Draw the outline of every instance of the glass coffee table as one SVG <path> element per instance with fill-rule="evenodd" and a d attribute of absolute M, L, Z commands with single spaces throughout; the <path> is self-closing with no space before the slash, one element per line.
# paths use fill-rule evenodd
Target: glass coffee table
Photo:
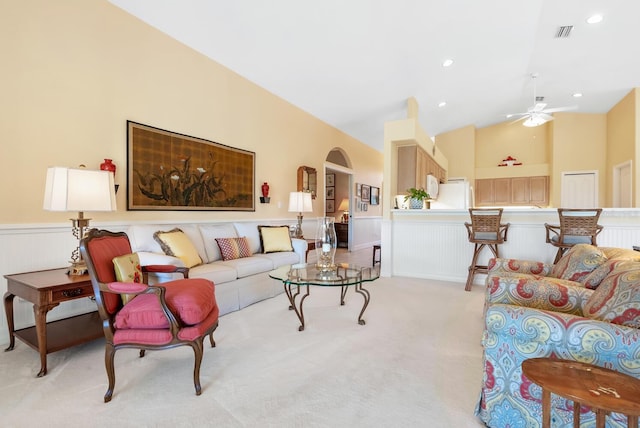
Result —
<path fill-rule="evenodd" d="M 294 310 L 301 324 L 297 330 L 303 331 L 305 326 L 303 310 L 303 302 L 310 293 L 310 285 L 328 287 L 341 287 L 340 305 L 344 305 L 345 297 L 348 288 L 351 287 L 364 298 L 364 303 L 358 318 L 358 323 L 363 326 L 366 322 L 362 317 L 370 301 L 370 292 L 363 287 L 363 283 L 373 281 L 379 278 L 379 268 L 363 267 L 347 264 L 337 264 L 335 270 L 328 272 L 324 272 L 317 268 L 315 264 L 298 264 L 283 266 L 270 272 L 269 277 L 283 281 L 285 292 L 290 303 L 289 309 Z M 306 294 L 302 294 L 306 285 Z"/>

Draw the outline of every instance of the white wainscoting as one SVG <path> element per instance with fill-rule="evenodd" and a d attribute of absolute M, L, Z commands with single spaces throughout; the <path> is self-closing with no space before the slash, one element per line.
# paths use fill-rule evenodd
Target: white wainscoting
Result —
<path fill-rule="evenodd" d="M 469 243 L 464 222 L 471 221 L 467 210 L 393 210 L 391 221 L 384 221 L 383 232 L 382 275 L 387 276 L 402 276 L 453 281 L 459 283 L 465 283 L 473 251 L 473 244 Z M 557 210 L 545 209 L 543 210 L 505 210 L 502 221 L 510 223 L 507 242 L 499 247 L 501 257 L 516 258 L 551 262 L 555 256 L 556 249 L 545 242 L 545 222 L 558 224 Z M 598 223 L 605 227 L 598 239 L 598 246 L 630 248 L 634 245 L 640 245 L 640 210 L 609 209 L 603 212 Z M 486 248 L 480 259 L 480 263 L 486 263 L 492 254 Z M 481 284 L 486 276 L 477 274 L 474 284 Z"/>
<path fill-rule="evenodd" d="M 72 250 L 76 247 L 77 242 L 71 233 L 71 223 L 43 224 L 0 225 L 0 294 L 4 295 L 7 290 L 7 282 L 3 275 L 41 270 L 52 269 L 68 266 Z M 352 217 L 351 224 L 354 229 L 354 238 L 353 249 L 367 248 L 380 241 L 380 217 Z M 89 299 L 79 299 L 59 305 L 48 313 L 46 320 L 50 321 L 89 312 L 95 310 L 95 303 Z M 16 297 L 14 301 L 14 320 L 16 329 L 35 325 L 32 304 Z M 92 222 L 91 227 L 103 228 L 113 231 L 126 231 L 131 223 L 111 222 Z M 8 344 L 9 338 L 4 305 L 0 305 L 0 345 Z M 307 238 L 315 237 L 317 218 L 303 218 L 303 230 Z M 264 219 L 265 224 L 294 224 L 296 220 L 288 219 Z M 153 224 L 167 224 L 176 225 L 191 223 L 184 221 L 154 221 Z M 27 346 L 18 339 L 15 346 Z M 38 354 L 34 353 L 34 363 Z M 135 224 L 146 224 L 140 221 Z"/>

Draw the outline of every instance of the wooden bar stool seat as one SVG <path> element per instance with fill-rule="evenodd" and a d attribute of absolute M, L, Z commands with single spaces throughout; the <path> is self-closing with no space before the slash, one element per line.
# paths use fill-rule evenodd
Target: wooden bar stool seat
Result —
<path fill-rule="evenodd" d="M 478 265 L 478 258 L 483 248 L 488 247 L 495 257 L 499 258 L 499 251 L 498 246 L 507 240 L 507 232 L 510 224 L 501 224 L 502 208 L 495 208 L 487 209 L 473 208 L 469 210 L 472 223 L 464 222 L 467 229 L 469 242 L 474 243 L 474 251 L 468 274 L 465 291 L 470 291 L 475 273 L 487 273 L 489 268 L 485 265 Z"/>

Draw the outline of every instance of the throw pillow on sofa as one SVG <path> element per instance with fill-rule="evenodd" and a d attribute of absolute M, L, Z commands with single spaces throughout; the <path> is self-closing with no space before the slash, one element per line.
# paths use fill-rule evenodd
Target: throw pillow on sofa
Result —
<path fill-rule="evenodd" d="M 289 252 L 293 251 L 293 248 L 289 232 L 289 226 L 258 226 L 260 236 L 260 240 L 263 253 L 282 252 Z"/>
<path fill-rule="evenodd" d="M 160 245 L 165 254 L 181 259 L 185 266 L 189 268 L 201 264 L 202 260 L 199 255 L 197 250 L 187 235 L 180 228 L 176 228 L 169 231 L 158 231 L 153 234 L 154 238 Z"/>
<path fill-rule="evenodd" d="M 216 243 L 218 244 L 223 261 L 233 260 L 241 258 L 250 257 L 252 255 L 247 238 L 245 237 L 241 237 L 239 238 L 215 238 Z"/>
<path fill-rule="evenodd" d="M 572 247 L 558 262 L 552 269 L 550 276 L 557 278 L 573 281 L 579 281 L 593 271 L 606 262 L 607 258 L 603 252 L 593 245 L 585 244 L 579 244 Z"/>
<path fill-rule="evenodd" d="M 584 306 L 583 313 L 590 318 L 636 328 L 640 328 L 640 262 L 627 261 L 619 264 L 600 284 Z"/>

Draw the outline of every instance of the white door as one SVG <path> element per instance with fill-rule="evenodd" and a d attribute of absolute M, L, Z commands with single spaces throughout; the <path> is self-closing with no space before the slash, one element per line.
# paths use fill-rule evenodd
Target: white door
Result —
<path fill-rule="evenodd" d="M 627 162 L 614 166 L 613 171 L 614 176 L 613 177 L 614 186 L 613 191 L 613 207 L 618 208 L 628 208 L 632 207 L 632 174 L 631 170 L 632 166 L 631 161 L 627 161 Z"/>
<path fill-rule="evenodd" d="M 577 171 L 575 172 L 563 172 L 561 180 L 561 208 L 598 208 L 598 175 L 597 171 Z"/>

